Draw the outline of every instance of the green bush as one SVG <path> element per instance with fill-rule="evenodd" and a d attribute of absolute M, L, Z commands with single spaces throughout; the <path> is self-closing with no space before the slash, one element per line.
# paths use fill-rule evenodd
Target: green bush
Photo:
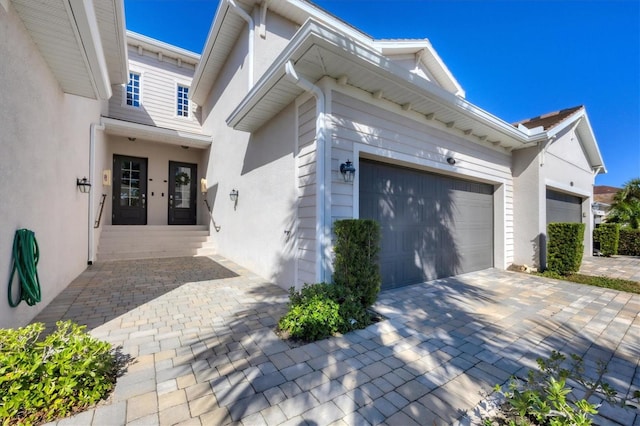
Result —
<path fill-rule="evenodd" d="M 280 319 L 278 326 L 280 330 L 288 333 L 293 338 L 309 341 L 319 340 L 330 336 L 336 333 L 345 333 L 352 330 L 366 327 L 371 321 L 367 311 L 361 305 L 358 299 L 345 288 L 336 284 L 321 283 L 311 285 L 307 284 L 298 292 L 294 288 L 290 288 L 290 295 L 289 310 L 285 316 Z"/>
<path fill-rule="evenodd" d="M 637 230 L 621 228 L 620 230 L 619 239 L 618 254 L 622 255 L 635 256 L 640 256 L 640 230 Z"/>
<path fill-rule="evenodd" d="M 334 230 L 336 237 L 334 270 L 333 279 L 335 284 L 346 287 L 359 301 L 365 309 L 371 306 L 376 300 L 380 289 L 381 281 L 378 262 L 378 255 L 380 248 L 380 227 L 376 221 L 365 219 L 347 219 L 334 222 Z"/>
<path fill-rule="evenodd" d="M 36 323 L 20 329 L 0 329 L 0 417 L 5 425 L 18 423 L 27 424 L 36 424 L 49 421 L 72 414 L 103 399 L 114 387 L 117 369 L 116 360 L 109 343 L 98 341 L 82 330 L 85 328 L 69 321 L 57 323 L 57 330 L 42 340 L 38 340 L 45 327 L 43 323 Z"/>
<path fill-rule="evenodd" d="M 599 243 L 601 255 L 609 257 L 618 253 L 618 249 L 620 233 L 620 225 L 615 223 L 602 223 L 593 232 L 594 243 Z"/>
<path fill-rule="evenodd" d="M 307 341 L 313 341 L 322 339 L 330 336 L 337 332 L 341 321 L 339 310 L 339 305 L 327 295 L 319 294 L 315 294 L 300 304 L 291 306 L 286 315 L 279 320 L 279 328 L 289 332 L 292 338 L 301 339 Z"/>
<path fill-rule="evenodd" d="M 585 223 L 550 223 L 547 227 L 547 269 L 562 275 L 573 273 L 579 270 L 582 260 L 584 248 L 583 247 Z"/>

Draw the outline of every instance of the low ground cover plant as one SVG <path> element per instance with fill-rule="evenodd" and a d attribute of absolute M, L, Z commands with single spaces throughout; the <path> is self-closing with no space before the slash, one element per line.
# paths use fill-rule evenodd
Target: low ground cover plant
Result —
<path fill-rule="evenodd" d="M 290 289 L 289 311 L 279 320 L 278 329 L 284 336 L 309 342 L 322 339 L 332 335 L 366 327 L 373 321 L 368 310 L 375 301 L 380 289 L 381 280 L 377 259 L 380 248 L 380 232 L 378 223 L 371 220 L 349 219 L 335 222 L 334 228 L 336 236 L 334 271 L 334 283 L 305 284 L 301 290 Z"/>
<path fill-rule="evenodd" d="M 55 331 L 41 339 L 45 326 L 41 323 L 35 323 L 25 327 L 16 329 L 0 329 L 0 417 L 3 425 L 16 424 L 39 424 L 70 415 L 97 403 L 108 395 L 115 385 L 118 371 L 117 358 L 109 343 L 97 340 L 84 331 L 84 327 L 67 321 L 58 323 Z"/>
<path fill-rule="evenodd" d="M 583 284 L 623 291 L 640 294 L 640 282 L 601 276 L 592 276 L 574 273 L 575 274 L 562 275 L 548 270 L 538 275 L 543 276 L 544 277 L 563 280 Z"/>
<path fill-rule="evenodd" d="M 585 374 L 584 360 L 574 353 L 569 358 L 557 351 L 553 351 L 547 359 L 537 358 L 538 370 L 529 370 L 525 380 L 513 376 L 505 386 L 496 385 L 494 390 L 505 399 L 500 417 L 502 424 L 517 425 L 531 425 L 576 426 L 591 425 L 593 416 L 598 414 L 600 405 L 588 401 L 594 394 L 602 401 L 623 407 L 637 408 L 640 395 L 639 390 L 629 397 L 619 395 L 604 379 L 607 369 L 605 362 L 598 362 L 594 374 Z M 495 419 L 485 419 L 485 426 L 496 424 Z"/>

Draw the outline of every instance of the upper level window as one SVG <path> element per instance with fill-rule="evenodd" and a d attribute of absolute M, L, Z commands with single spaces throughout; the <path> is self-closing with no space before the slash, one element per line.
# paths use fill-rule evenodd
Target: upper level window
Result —
<path fill-rule="evenodd" d="M 140 74 L 131 72 L 129 74 L 129 81 L 126 88 L 126 104 L 130 106 L 139 107 L 140 105 Z"/>
<path fill-rule="evenodd" d="M 189 98 L 188 94 L 189 90 L 189 87 L 181 85 L 177 85 L 177 115 L 183 117 L 189 117 Z"/>

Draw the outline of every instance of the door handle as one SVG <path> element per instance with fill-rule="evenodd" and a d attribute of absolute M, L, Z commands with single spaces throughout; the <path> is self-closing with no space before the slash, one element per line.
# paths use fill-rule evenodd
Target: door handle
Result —
<path fill-rule="evenodd" d="M 169 196 L 169 206 L 172 207 L 173 205 L 173 196 L 171 193 Z"/>
<path fill-rule="evenodd" d="M 142 194 L 142 208 L 146 208 L 146 194 Z"/>

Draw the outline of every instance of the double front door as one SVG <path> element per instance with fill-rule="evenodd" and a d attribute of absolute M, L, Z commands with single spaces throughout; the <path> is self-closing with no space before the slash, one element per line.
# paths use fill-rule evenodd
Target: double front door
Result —
<path fill-rule="evenodd" d="M 148 180 L 148 160 L 144 158 L 118 155 L 114 155 L 113 162 L 113 183 L 112 224 L 117 225 L 147 225 L 148 207 L 149 207 L 147 186 Z M 170 161 L 169 165 L 166 192 L 169 225 L 191 225 L 196 224 L 196 213 L 197 165 L 188 163 Z M 162 199 L 165 194 L 165 188 L 161 188 L 160 193 Z M 153 196 L 159 195 L 152 191 Z"/>

